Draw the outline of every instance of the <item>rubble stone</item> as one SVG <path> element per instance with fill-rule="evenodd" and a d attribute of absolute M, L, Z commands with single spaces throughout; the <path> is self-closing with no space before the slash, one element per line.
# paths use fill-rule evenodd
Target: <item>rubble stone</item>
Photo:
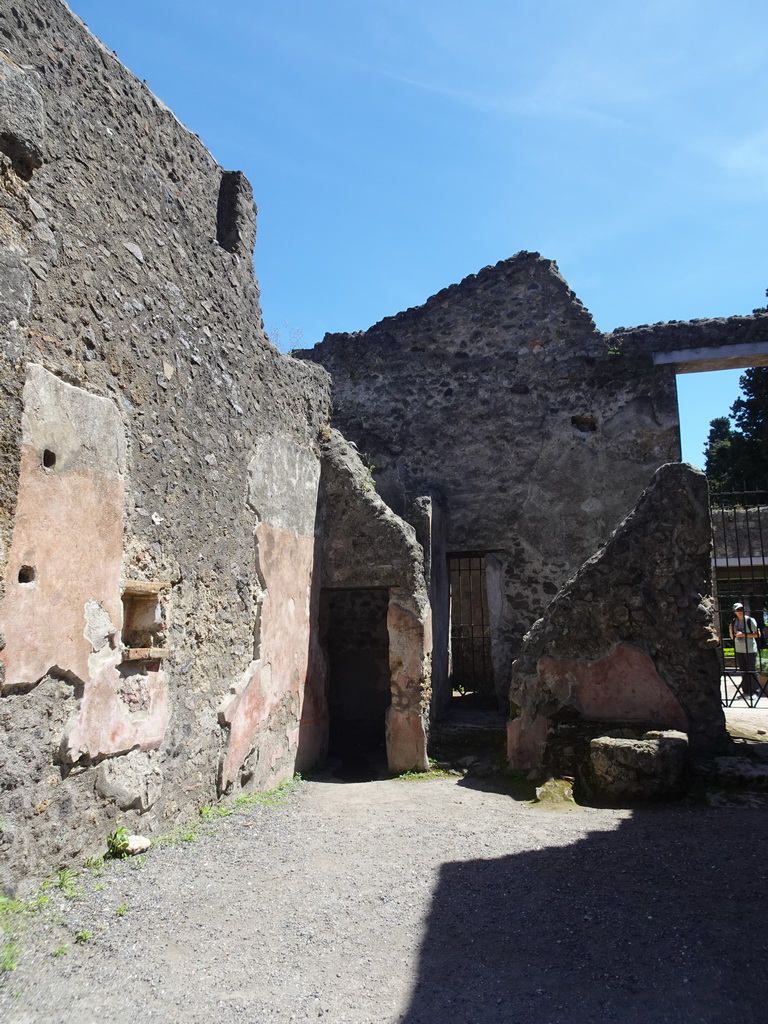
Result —
<path fill-rule="evenodd" d="M 586 778 L 589 795 L 606 801 L 623 803 L 656 798 L 679 796 L 685 789 L 688 779 L 688 738 L 684 733 L 670 731 L 649 731 L 639 738 L 601 736 L 590 742 L 590 758 L 587 772 L 582 772 L 582 778 Z"/>
<path fill-rule="evenodd" d="M 156 756 L 135 750 L 125 756 L 107 759 L 100 764 L 96 772 L 96 792 L 105 799 L 113 801 L 123 812 L 134 808 L 141 813 L 148 811 L 159 798 L 162 788 L 162 774 Z"/>

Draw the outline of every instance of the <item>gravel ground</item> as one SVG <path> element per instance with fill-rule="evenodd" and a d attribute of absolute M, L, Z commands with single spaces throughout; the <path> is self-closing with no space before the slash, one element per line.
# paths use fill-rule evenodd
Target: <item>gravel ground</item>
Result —
<path fill-rule="evenodd" d="M 99 1024 L 317 1021 L 360 1024 L 554 1024 L 558 1022 L 761 1022 L 768 1020 L 766 897 L 768 819 L 764 808 L 671 806 L 634 811 L 595 809 L 546 810 L 463 780 L 445 779 L 344 784 L 327 780 L 300 783 L 283 804 L 242 810 L 218 821 L 212 834 L 153 848 L 143 861 L 112 862 L 101 876 L 80 875 L 83 894 L 67 899 L 56 889 L 47 924 L 37 914 L 25 932 L 21 964 L 0 983 L 0 1017 L 14 1024 Z M 83 944 L 73 940 L 82 930 L 92 933 Z"/>

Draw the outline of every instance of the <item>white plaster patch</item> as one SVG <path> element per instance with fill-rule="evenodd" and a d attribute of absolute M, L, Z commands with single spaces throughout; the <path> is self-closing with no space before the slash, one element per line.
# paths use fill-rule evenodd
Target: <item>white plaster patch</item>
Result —
<path fill-rule="evenodd" d="M 74 470 L 93 470 L 110 475 L 124 475 L 126 447 L 123 424 L 116 405 L 111 401 L 64 382 L 38 364 L 29 364 L 24 389 L 24 410 L 22 418 L 22 442 L 42 452 L 48 451 L 55 459 L 55 473 Z"/>
<path fill-rule="evenodd" d="M 97 653 L 110 643 L 110 638 L 116 634 L 117 629 L 112 622 L 109 615 L 102 605 L 90 598 L 85 605 L 85 617 L 86 623 L 84 635 L 91 645 L 93 652 Z"/>
<path fill-rule="evenodd" d="M 263 523 L 289 530 L 301 536 L 314 536 L 314 531 L 321 463 L 312 451 L 286 438 L 273 436 L 261 440 L 248 468 L 247 503 Z"/>

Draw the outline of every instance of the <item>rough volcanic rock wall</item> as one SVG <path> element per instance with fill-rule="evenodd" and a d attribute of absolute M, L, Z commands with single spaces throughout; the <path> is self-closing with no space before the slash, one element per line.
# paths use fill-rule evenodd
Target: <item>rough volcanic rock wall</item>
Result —
<path fill-rule="evenodd" d="M 688 732 L 693 750 L 709 754 L 723 751 L 727 743 L 720 697 L 720 671 L 713 617 L 710 526 L 707 485 L 704 474 L 688 465 L 672 464 L 661 467 L 636 506 L 603 548 L 569 580 L 528 635 L 512 675 L 511 697 L 519 713 L 509 724 L 509 761 L 518 769 L 539 769 L 545 765 L 555 772 L 577 773 L 580 740 L 625 722 Z"/>
<path fill-rule="evenodd" d="M 325 366 L 333 377 L 334 423 L 375 466 L 376 487 L 389 505 L 406 518 L 413 499 L 430 494 L 444 509 L 446 551 L 493 554 L 487 561 L 490 603 L 494 611 L 493 661 L 497 693 L 505 697 L 511 665 L 525 633 L 566 579 L 604 540 L 632 506 L 657 466 L 680 457 L 674 367 L 654 367 L 647 351 L 607 342 L 551 262 L 536 254 L 521 253 L 433 296 L 422 306 L 381 321 L 364 333 L 327 336 L 321 344 L 300 354 Z"/>
<path fill-rule="evenodd" d="M 102 46 L 60 0 L 0 1 L 0 505 L 0 568 L 5 677 L 0 709 L 4 740 L 0 773 L 0 858 L 10 877 L 40 874 L 76 855 L 98 850 L 117 817 L 147 832 L 182 817 L 219 792 L 245 784 L 262 785 L 289 774 L 323 745 L 322 700 L 322 666 L 309 636 L 318 598 L 312 572 L 319 463 L 314 437 L 328 415 L 327 377 L 321 369 L 280 355 L 264 336 L 252 259 L 256 215 L 250 187 L 243 175 L 222 170 L 197 138 Z M 130 619 L 144 622 L 147 651 L 120 633 L 130 597 Z"/>

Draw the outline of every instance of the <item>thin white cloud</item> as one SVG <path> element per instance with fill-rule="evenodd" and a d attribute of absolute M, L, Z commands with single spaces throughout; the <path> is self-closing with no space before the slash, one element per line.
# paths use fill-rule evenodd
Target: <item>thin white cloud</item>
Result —
<path fill-rule="evenodd" d="M 447 85 L 439 82 L 426 80 L 410 75 L 378 68 L 378 73 L 407 86 L 434 94 L 467 107 L 492 115 L 529 117 L 546 116 L 571 117 L 615 124 L 625 123 L 623 119 L 608 111 L 599 109 L 597 104 L 592 106 L 576 97 L 568 95 L 565 89 L 560 95 L 551 90 L 516 94 L 490 93 Z"/>
<path fill-rule="evenodd" d="M 751 177 L 758 177 L 764 180 L 768 178 L 768 125 L 740 139 L 720 153 L 720 162 L 730 173 Z"/>

